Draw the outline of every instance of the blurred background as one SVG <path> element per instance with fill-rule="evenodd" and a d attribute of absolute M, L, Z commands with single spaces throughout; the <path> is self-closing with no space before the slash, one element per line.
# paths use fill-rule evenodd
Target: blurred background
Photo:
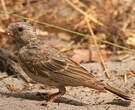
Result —
<path fill-rule="evenodd" d="M 59 49 L 61 52 L 65 53 L 75 61 L 79 63 L 84 63 L 93 61 L 100 62 L 100 61 L 96 47 L 91 37 L 79 36 L 79 35 L 63 31 L 63 30 L 51 28 L 52 27 L 47 27 L 43 25 L 10 15 L 5 13 L 17 14 L 17 15 L 26 17 L 41 21 L 47 23 L 51 24 L 75 31 L 81 33 L 86 34 L 90 34 L 84 15 L 78 11 L 67 2 L 68 0 L 12 0 L 1 0 L 0 3 L 0 46 L 3 48 L 9 49 L 14 52 L 14 43 L 10 37 L 10 39 L 6 36 L 3 35 L 3 33 L 9 24 L 14 22 L 21 21 L 25 21 L 32 24 L 36 30 L 39 37 L 43 37 L 48 40 L 53 44 L 55 48 Z M 101 40 L 110 42 L 128 48 L 134 49 L 135 45 L 135 4 L 134 0 L 71 0 L 69 1 L 84 12 L 91 16 L 98 21 L 104 25 L 102 26 L 95 22 L 90 22 L 95 36 Z M 102 51 L 102 56 L 105 61 L 111 60 L 112 56 L 130 53 L 130 51 L 111 45 L 98 41 L 97 41 L 100 51 Z"/>

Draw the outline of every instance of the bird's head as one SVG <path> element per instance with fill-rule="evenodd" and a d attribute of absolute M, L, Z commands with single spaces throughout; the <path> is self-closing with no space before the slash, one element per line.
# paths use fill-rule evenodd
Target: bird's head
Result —
<path fill-rule="evenodd" d="M 25 44 L 29 43 L 29 41 L 36 38 L 36 32 L 32 27 L 31 25 L 26 23 L 27 22 L 15 22 L 17 23 L 13 23 L 9 25 L 6 31 L 6 35 L 7 34 L 12 37 L 14 41 L 18 44 L 23 45 L 27 45 Z"/>

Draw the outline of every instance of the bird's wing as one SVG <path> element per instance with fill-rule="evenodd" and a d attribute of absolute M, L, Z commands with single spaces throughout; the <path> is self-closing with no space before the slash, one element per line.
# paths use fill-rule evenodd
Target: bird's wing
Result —
<path fill-rule="evenodd" d="M 72 85 L 76 86 L 81 85 L 83 86 L 82 82 L 83 83 L 84 83 L 88 81 L 90 83 L 94 83 L 95 79 L 94 81 L 94 76 L 92 74 L 88 73 L 89 72 L 78 64 L 64 56 L 59 53 L 52 53 L 54 54 L 50 53 L 52 54 L 47 56 L 50 58 L 46 58 L 49 60 L 43 60 L 37 63 L 32 63 L 32 67 L 34 67 L 34 71 L 35 69 L 36 73 L 38 73 L 44 77 L 49 76 L 47 77 L 57 82 L 63 83 L 65 85 Z"/>
<path fill-rule="evenodd" d="M 40 76 L 49 78 L 49 79 L 62 84 L 66 85 L 79 86 L 79 85 L 82 86 L 87 85 L 83 83 L 87 83 L 91 84 L 95 83 L 95 77 L 91 74 L 85 69 L 78 64 L 68 58 L 62 54 L 60 53 L 55 49 L 48 47 L 43 46 L 45 47 L 44 48 L 41 44 L 37 47 L 37 45 L 36 48 L 38 48 L 38 49 L 34 49 L 35 47 L 31 47 L 32 49 L 26 49 L 26 51 L 22 50 L 24 51 L 21 53 L 20 59 L 23 60 L 20 62 L 27 62 L 27 63 L 23 65 L 32 73 L 36 75 L 40 75 Z M 42 48 L 40 48 L 40 45 L 41 45 Z"/>

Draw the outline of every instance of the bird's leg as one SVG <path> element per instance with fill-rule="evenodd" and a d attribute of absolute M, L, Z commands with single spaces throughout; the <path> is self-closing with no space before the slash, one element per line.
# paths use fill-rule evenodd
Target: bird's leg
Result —
<path fill-rule="evenodd" d="M 60 87 L 59 90 L 59 92 L 49 95 L 48 98 L 47 102 L 40 102 L 37 104 L 45 105 L 56 100 L 58 98 L 59 98 L 66 93 L 66 88 L 64 87 Z"/>

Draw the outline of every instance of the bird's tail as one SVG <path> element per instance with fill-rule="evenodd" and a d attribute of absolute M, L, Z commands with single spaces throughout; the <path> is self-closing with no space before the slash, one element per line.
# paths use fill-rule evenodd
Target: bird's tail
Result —
<path fill-rule="evenodd" d="M 113 93 L 117 95 L 122 98 L 126 99 L 127 100 L 132 100 L 131 96 L 128 94 L 117 89 L 110 86 L 111 85 L 106 84 L 104 87 L 104 89 Z"/>

